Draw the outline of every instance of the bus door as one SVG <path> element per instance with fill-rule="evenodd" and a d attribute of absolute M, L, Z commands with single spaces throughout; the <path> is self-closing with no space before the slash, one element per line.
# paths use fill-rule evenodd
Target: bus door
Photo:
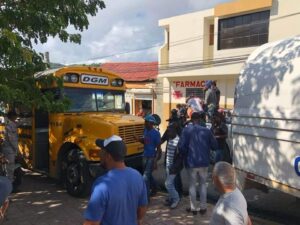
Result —
<path fill-rule="evenodd" d="M 34 128 L 35 141 L 34 146 L 35 144 L 35 157 L 34 161 L 35 169 L 41 170 L 47 172 L 49 172 L 49 116 L 48 112 L 43 111 L 39 110 L 35 110 L 34 117 L 34 124 L 35 130 Z"/>

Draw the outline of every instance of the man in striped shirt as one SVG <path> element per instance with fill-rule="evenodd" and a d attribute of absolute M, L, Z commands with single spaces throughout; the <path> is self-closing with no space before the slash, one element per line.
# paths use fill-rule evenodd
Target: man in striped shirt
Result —
<path fill-rule="evenodd" d="M 168 199 L 167 203 L 170 207 L 172 209 L 176 208 L 180 200 L 179 194 L 175 188 L 175 182 L 176 173 L 171 173 L 170 169 L 171 170 L 173 166 L 175 157 L 178 153 L 178 149 L 177 146 L 179 141 L 179 137 L 176 130 L 176 127 L 170 125 L 167 130 L 168 142 L 167 141 L 166 152 L 166 177 L 165 186 L 168 192 Z"/>

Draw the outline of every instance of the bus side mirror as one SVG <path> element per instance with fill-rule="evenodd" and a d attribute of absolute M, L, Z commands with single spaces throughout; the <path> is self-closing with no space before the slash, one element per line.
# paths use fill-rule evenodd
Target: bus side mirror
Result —
<path fill-rule="evenodd" d="M 126 102 L 125 105 L 125 110 L 126 114 L 130 114 L 130 103 Z"/>

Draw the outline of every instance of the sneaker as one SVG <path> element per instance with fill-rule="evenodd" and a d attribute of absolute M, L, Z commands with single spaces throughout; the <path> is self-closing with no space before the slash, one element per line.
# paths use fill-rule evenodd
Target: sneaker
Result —
<path fill-rule="evenodd" d="M 204 215 L 207 211 L 207 209 L 200 209 L 199 213 L 202 215 Z"/>
<path fill-rule="evenodd" d="M 186 208 L 186 211 L 189 213 L 193 213 L 193 215 L 197 215 L 197 211 L 191 210 L 191 208 Z"/>
<path fill-rule="evenodd" d="M 170 207 L 171 209 L 175 209 L 178 205 L 179 204 L 179 200 L 176 201 L 172 203 L 171 203 Z"/>

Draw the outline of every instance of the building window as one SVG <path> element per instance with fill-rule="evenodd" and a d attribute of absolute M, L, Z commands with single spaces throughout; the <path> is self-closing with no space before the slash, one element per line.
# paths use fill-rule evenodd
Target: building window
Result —
<path fill-rule="evenodd" d="M 218 33 L 218 50 L 224 49 L 228 49 L 245 47 L 258 46 L 268 42 L 269 27 L 270 11 L 265 11 L 243 15 L 219 20 Z"/>
<path fill-rule="evenodd" d="M 206 98 L 205 97 L 205 94 L 203 89 L 199 88 L 186 88 L 186 98 L 188 98 L 192 96 L 198 97 L 202 99 Z"/>
<path fill-rule="evenodd" d="M 209 30 L 209 43 L 210 47 L 212 45 L 214 45 L 214 25 L 212 25 L 214 24 L 210 25 Z"/>

